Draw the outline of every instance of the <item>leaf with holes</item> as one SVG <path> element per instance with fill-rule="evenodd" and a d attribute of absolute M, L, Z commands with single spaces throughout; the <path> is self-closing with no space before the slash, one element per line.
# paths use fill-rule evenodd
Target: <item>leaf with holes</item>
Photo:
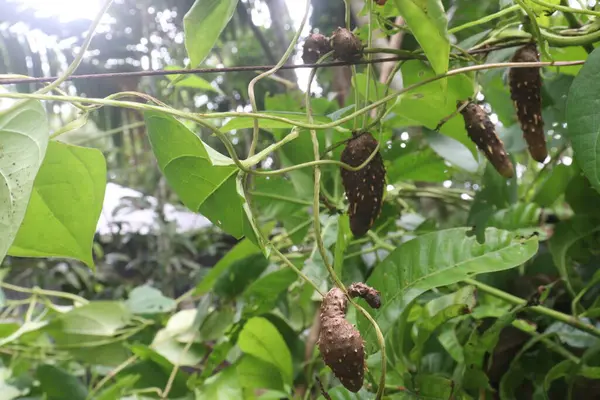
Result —
<path fill-rule="evenodd" d="M 403 244 L 391 253 L 375 270 L 367 283 L 381 292 L 383 306 L 376 312 L 369 310 L 377 321 L 384 335 L 388 333 L 394 324 L 398 320 L 409 303 L 424 292 L 437 287 L 446 286 L 480 274 L 511 269 L 525 262 L 536 254 L 538 247 L 537 237 L 522 240 L 509 232 L 492 228 L 485 230 L 485 244 L 479 244 L 473 236 L 467 236 L 468 228 L 455 228 L 422 235 Z M 374 345 L 377 341 L 373 328 L 365 318 L 359 318 L 359 325 L 369 346 Z"/>
<path fill-rule="evenodd" d="M 103 154 L 99 150 L 74 146 L 58 142 L 50 142 L 45 159 L 36 177 L 30 201 L 24 220 L 8 253 L 12 256 L 27 257 L 61 257 L 78 259 L 90 267 L 94 265 L 92 250 L 94 235 L 103 204 L 106 185 L 106 164 Z"/>
<path fill-rule="evenodd" d="M 190 61 L 190 65 L 193 67 L 200 65 L 205 59 L 215 44 L 235 12 L 239 0 L 196 0 L 189 11 L 185 14 L 184 19 L 185 45 Z"/>
<path fill-rule="evenodd" d="M 44 108 L 39 101 L 29 101 L 16 108 L 0 113 L 0 264 L 1 264 L 15 238 L 25 216 L 32 192 L 35 179 L 44 159 L 48 144 L 49 128 Z"/>
<path fill-rule="evenodd" d="M 155 112 L 146 112 L 145 116 L 151 145 L 161 170 L 173 189 L 188 208 L 203 215 L 226 232 L 237 238 L 245 236 L 256 244 L 259 238 L 253 230 L 248 207 L 238 177 L 239 170 L 231 159 L 222 155 L 207 145 L 197 136 L 180 122 L 168 115 Z"/>

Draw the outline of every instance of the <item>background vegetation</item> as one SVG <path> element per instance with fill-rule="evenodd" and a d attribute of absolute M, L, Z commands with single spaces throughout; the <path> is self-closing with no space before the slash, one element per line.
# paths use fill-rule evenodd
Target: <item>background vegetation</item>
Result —
<path fill-rule="evenodd" d="M 1 0 L 0 7 L 0 266 L 0 399 L 235 399 L 324 398 L 318 382 L 333 399 L 531 399 L 600 398 L 600 325 L 598 233 L 600 226 L 599 76 L 600 11 L 595 2 L 548 0 L 314 0 L 310 3 L 279 0 L 125 0 L 99 3 L 95 20 L 41 14 L 21 1 Z M 364 281 L 381 292 L 382 308 L 372 311 L 362 299 L 351 305 L 347 316 L 365 339 L 367 366 L 363 388 L 357 394 L 346 390 L 323 363 L 316 342 L 319 331 L 318 307 L 328 289 Z M 366 126 L 378 140 L 388 176 L 382 213 L 367 236 L 354 238 L 350 231 L 338 159 L 344 146 L 332 147 Z M 507 73 L 514 50 L 535 39 L 541 54 L 543 116 L 549 156 L 543 164 L 530 159 L 510 95 Z M 392 61 L 293 69 L 301 61 L 303 41 L 312 30 L 328 35 L 342 25 L 354 30 L 366 47 L 364 61 L 386 58 Z M 504 179 L 471 142 L 455 103 L 470 98 L 482 106 L 494 123 L 516 170 L 514 178 Z M 187 75 L 149 75 L 151 71 L 197 67 L 223 69 Z M 269 65 L 278 67 L 263 75 L 255 68 L 227 71 L 223 67 Z M 65 79 L 72 75 L 104 73 L 106 77 Z M 27 77 L 58 77 L 40 83 Z M 118 188 L 135 189 L 122 197 Z"/>

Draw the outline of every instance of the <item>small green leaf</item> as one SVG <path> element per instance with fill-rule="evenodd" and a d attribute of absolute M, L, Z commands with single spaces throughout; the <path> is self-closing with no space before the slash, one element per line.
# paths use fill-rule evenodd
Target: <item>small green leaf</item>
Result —
<path fill-rule="evenodd" d="M 546 394 L 546 398 L 548 398 L 549 389 L 553 381 L 557 380 L 563 377 L 569 376 L 571 372 L 577 368 L 577 364 L 570 360 L 564 360 L 553 367 L 547 374 L 544 379 L 544 390 Z"/>
<path fill-rule="evenodd" d="M 545 333 L 556 333 L 561 341 L 571 347 L 576 348 L 590 348 L 600 344 L 600 339 L 586 332 L 584 332 L 571 326 L 561 322 L 555 322 L 546 329 Z M 585 318 L 580 321 L 589 325 L 593 325 L 589 319 Z"/>
<path fill-rule="evenodd" d="M 0 264 L 1 264 L 15 238 L 25 216 L 32 192 L 35 179 L 44 159 L 49 140 L 49 128 L 46 114 L 44 108 L 39 101 L 27 101 L 17 108 L 6 111 L 0 112 Z"/>
<path fill-rule="evenodd" d="M 94 336 L 113 336 L 120 329 L 128 324 L 131 320 L 132 315 L 123 303 L 114 301 L 95 301 L 87 304 L 83 306 L 74 308 L 70 311 L 62 315 L 52 322 L 49 327 L 50 330 L 60 332 L 64 334 L 89 335 Z"/>
<path fill-rule="evenodd" d="M 600 150 L 598 146 L 600 135 L 600 99 L 597 94 L 600 90 L 600 49 L 595 49 L 589 56 L 581 70 L 574 80 L 569 90 L 567 102 L 567 114 L 568 134 L 574 153 L 575 159 L 580 166 L 594 188 L 600 191 Z"/>
<path fill-rule="evenodd" d="M 565 191 L 574 173 L 574 168 L 561 164 L 553 168 L 546 180 L 544 180 L 536 192 L 535 196 L 533 197 L 533 201 L 542 207 L 552 207 Z"/>
<path fill-rule="evenodd" d="M 232 366 L 206 379 L 200 387 L 195 390 L 195 395 L 194 399 L 199 400 L 226 400 L 243 399 L 245 398 L 241 389 L 238 374 L 235 367 Z"/>
<path fill-rule="evenodd" d="M 207 145 L 197 136 L 181 123 L 171 116 L 155 112 L 146 112 L 145 116 L 151 145 L 161 170 L 173 189 L 188 208 L 203 215 L 226 232 L 237 238 L 245 236 L 254 242 L 258 241 L 250 221 L 246 202 L 242 192 L 241 183 L 237 180 L 238 169 L 231 159 L 222 155 Z"/>
<path fill-rule="evenodd" d="M 396 0 L 395 3 L 397 8 L 417 41 L 425 53 L 436 73 L 441 74 L 447 72 L 449 63 L 450 43 L 447 28 L 448 23 L 443 5 L 441 0 Z"/>
<path fill-rule="evenodd" d="M 134 288 L 129 295 L 129 297 L 125 304 L 130 311 L 134 314 L 146 314 L 167 313 L 173 311 L 176 307 L 177 303 L 173 299 L 165 297 L 159 290 L 147 285 Z"/>
<path fill-rule="evenodd" d="M 396 115 L 393 120 L 394 124 L 398 126 L 423 126 L 431 130 L 435 129 L 440 122 L 456 112 L 456 102 L 473 96 L 475 88 L 473 77 L 467 74 L 463 74 L 444 79 L 447 84 L 447 90 L 442 92 L 437 81 L 428 83 L 404 93 L 401 97 L 399 102 L 392 109 Z M 441 133 L 458 141 L 470 150 L 473 156 L 478 155 L 475 145 L 468 136 L 465 127 L 464 119 L 460 114 L 456 114 L 445 123 L 440 129 Z M 435 76 L 434 71 L 424 62 L 417 60 L 411 60 L 404 63 L 401 69 L 405 88 Z M 409 3 L 414 0 L 405 2 Z"/>
<path fill-rule="evenodd" d="M 190 61 L 190 65 L 194 67 L 198 66 L 204 61 L 235 12 L 238 0 L 196 0 L 189 11 L 185 14 L 184 19 L 185 45 Z"/>
<path fill-rule="evenodd" d="M 461 142 L 448 136 L 433 132 L 425 132 L 425 136 L 431 149 L 438 155 L 453 165 L 470 173 L 476 173 L 479 169 L 479 163 L 470 149 Z"/>
<path fill-rule="evenodd" d="M 235 245 L 225 256 L 220 259 L 216 265 L 212 267 L 210 271 L 195 288 L 194 295 L 199 296 L 207 293 L 211 291 L 215 283 L 222 273 L 227 269 L 235 262 L 244 258 L 260 253 L 261 251 L 256 245 L 246 238 Z M 267 225 L 262 229 L 265 233 L 270 232 L 275 225 L 272 223 Z"/>
<path fill-rule="evenodd" d="M 486 240 L 484 244 L 479 244 L 474 237 L 467 237 L 468 228 L 455 228 L 422 235 L 403 244 L 395 250 L 377 267 L 367 283 L 381 292 L 382 306 L 377 312 L 371 311 L 384 334 L 388 332 L 410 302 L 423 293 L 433 288 L 452 284 L 482 273 L 488 273 L 510 269 L 520 265 L 535 255 L 538 248 L 538 242 L 536 236 L 525 240 L 518 239 L 510 232 L 490 228 L 486 230 Z M 362 317 L 358 322 L 369 346 L 377 342 L 372 326 Z"/>
<path fill-rule="evenodd" d="M 476 303 L 475 294 L 475 288 L 471 286 L 465 286 L 456 292 L 438 298 L 431 301 L 424 307 L 424 311 L 419 321 L 415 323 L 417 330 L 417 335 L 414 341 L 415 345 L 410 354 L 411 359 L 415 362 L 419 362 L 426 342 L 436 329 L 449 320 L 471 312 Z"/>
<path fill-rule="evenodd" d="M 133 375 L 129 375 L 118 379 L 115 384 L 100 392 L 94 399 L 97 400 L 114 400 L 123 398 L 127 391 L 133 387 L 140 377 Z"/>
<path fill-rule="evenodd" d="M 86 388 L 80 380 L 62 369 L 59 368 L 52 365 L 45 364 L 38 367 L 36 371 L 36 377 L 39 381 L 42 390 L 49 400 L 61 400 L 65 399 L 74 400 L 86 400 L 88 392 Z"/>
<path fill-rule="evenodd" d="M 600 230 L 600 222 L 596 219 L 585 216 L 576 216 L 568 220 L 560 222 L 556 227 L 552 236 L 549 241 L 549 249 L 555 264 L 561 276 L 565 281 L 570 292 L 575 296 L 575 290 L 580 284 L 579 279 L 571 264 L 569 264 L 567 259 L 569 249 L 580 240 Z"/>
<path fill-rule="evenodd" d="M 283 268 L 283 269 L 267 274 L 256 280 L 250 284 L 243 294 L 246 303 L 245 307 L 255 315 L 267 312 L 274 308 L 279 297 L 291 284 L 297 280 L 297 275 L 291 268 Z"/>
<path fill-rule="evenodd" d="M 220 89 L 214 86 L 209 82 L 202 78 L 196 75 L 190 74 L 188 75 L 167 75 L 167 77 L 171 82 L 175 82 L 173 86 L 181 87 L 185 87 L 189 88 L 215 92 L 220 94 L 224 94 Z M 164 70 L 176 70 L 181 68 L 175 66 L 167 66 Z"/>
<path fill-rule="evenodd" d="M 265 271 L 269 264 L 268 260 L 267 260 L 262 253 L 251 255 L 246 258 L 234 261 L 221 275 L 216 281 L 213 290 L 217 294 L 225 299 L 231 300 L 243 292 L 247 286 Z"/>
<path fill-rule="evenodd" d="M 282 375 L 284 383 L 291 385 L 293 379 L 292 372 L 292 361 L 290 352 L 283 338 L 277 329 L 265 318 L 256 317 L 251 319 L 245 324 L 243 329 L 238 338 L 238 345 L 243 352 L 254 356 L 277 367 Z"/>
<path fill-rule="evenodd" d="M 242 358 L 237 366 L 237 371 L 241 386 L 245 388 L 262 389 L 271 389 L 284 390 L 284 385 L 281 376 L 277 368 L 272 364 L 252 355 L 246 354 Z"/>
<path fill-rule="evenodd" d="M 225 124 L 220 130 L 223 132 L 228 132 L 233 130 L 250 129 L 254 127 L 254 119 L 246 117 L 234 117 Z M 266 111 L 261 113 L 261 114 L 288 119 L 292 121 L 307 124 L 309 123 L 305 113 L 277 111 Z M 291 123 L 265 118 L 256 118 L 259 122 L 259 128 L 270 131 L 277 129 L 290 129 L 294 126 L 289 124 Z M 330 118 L 316 115 L 313 123 L 318 124 L 322 124 L 331 122 Z M 300 134 L 310 136 L 308 132 L 304 132 Z"/>
<path fill-rule="evenodd" d="M 564 193 L 565 199 L 573 211 L 575 213 L 579 215 L 587 215 L 596 217 L 600 216 L 600 209 L 595 205 L 600 203 L 600 193 L 593 188 L 588 179 L 581 173 L 574 176 L 569 183 Z"/>
<path fill-rule="evenodd" d="M 387 177 L 390 183 L 395 183 L 399 181 L 405 181 L 410 180 L 428 182 L 440 182 L 449 179 L 448 167 L 445 164 L 444 160 L 440 157 L 431 149 L 424 150 L 415 152 L 396 158 L 387 169 Z"/>
<path fill-rule="evenodd" d="M 106 164 L 103 154 L 99 150 L 74 146 L 54 141 L 49 143 L 45 159 L 36 177 L 30 201 L 23 222 L 9 251 L 10 255 L 20 257 L 61 257 L 78 259 L 90 267 L 94 265 L 92 250 L 94 236 L 103 204 L 106 185 Z"/>

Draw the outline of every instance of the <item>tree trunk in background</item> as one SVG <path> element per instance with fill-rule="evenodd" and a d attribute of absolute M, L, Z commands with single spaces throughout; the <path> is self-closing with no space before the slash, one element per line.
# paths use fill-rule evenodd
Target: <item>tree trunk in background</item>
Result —
<path fill-rule="evenodd" d="M 275 34 L 274 45 L 275 43 L 275 48 L 273 52 L 278 60 L 283 56 L 289 45 L 292 38 L 292 30 L 290 29 L 293 25 L 285 0 L 266 0 L 270 15 L 271 16 L 272 28 Z M 276 74 L 296 84 L 297 81 L 297 76 L 293 70 L 284 70 L 279 72 Z M 293 64 L 293 55 L 286 61 L 286 65 L 290 65 Z M 286 25 L 288 28 L 286 31 Z"/>

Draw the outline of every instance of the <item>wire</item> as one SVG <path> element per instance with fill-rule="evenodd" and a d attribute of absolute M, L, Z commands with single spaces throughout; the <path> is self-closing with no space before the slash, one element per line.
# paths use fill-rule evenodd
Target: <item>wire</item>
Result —
<path fill-rule="evenodd" d="M 67 80 L 71 81 L 89 79 L 101 79 L 121 77 L 134 77 L 157 76 L 196 74 L 203 74 L 254 71 L 267 71 L 273 68 L 273 65 L 263 65 L 261 66 L 242 66 L 215 68 L 175 69 L 167 70 L 143 71 L 89 74 L 71 75 Z M 283 65 L 279 70 L 284 70 L 308 68 L 319 68 L 340 66 L 372 64 L 385 62 L 418 59 L 417 55 L 406 54 L 392 57 L 383 58 L 368 60 L 362 60 L 351 62 L 338 61 L 315 64 Z M 45 83 L 54 81 L 58 77 L 36 77 L 22 78 L 0 78 L 0 85 L 31 83 Z M 523 43 L 510 43 L 512 44 L 476 49 L 468 52 L 474 54 L 487 53 L 509 47 L 521 45 Z"/>

